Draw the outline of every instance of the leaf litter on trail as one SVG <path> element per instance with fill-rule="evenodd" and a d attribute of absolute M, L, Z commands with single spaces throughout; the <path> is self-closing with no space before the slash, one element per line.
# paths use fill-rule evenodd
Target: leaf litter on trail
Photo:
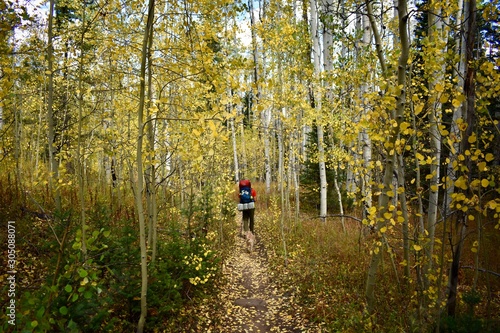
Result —
<path fill-rule="evenodd" d="M 237 237 L 235 246 L 231 255 L 223 265 L 223 277 L 224 283 L 220 288 L 217 299 L 211 299 L 206 302 L 210 312 L 211 321 L 205 323 L 205 331 L 238 333 L 251 332 L 275 332 L 279 333 L 312 332 L 322 332 L 321 328 L 310 323 L 303 317 L 299 306 L 294 303 L 294 296 L 293 292 L 282 293 L 272 279 L 275 277 L 270 273 L 270 269 L 263 255 L 263 245 L 257 242 L 256 247 L 252 253 L 248 253 L 244 238 Z"/>

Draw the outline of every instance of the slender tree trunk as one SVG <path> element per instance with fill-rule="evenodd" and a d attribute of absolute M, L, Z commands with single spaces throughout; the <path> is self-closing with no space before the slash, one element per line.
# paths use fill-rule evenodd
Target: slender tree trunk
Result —
<path fill-rule="evenodd" d="M 321 114 L 322 110 L 322 97 L 319 88 L 320 73 L 321 69 L 319 33 L 318 28 L 319 23 L 318 4 L 316 0 L 310 0 L 311 20 L 311 35 L 313 48 L 312 49 L 312 56 L 314 67 L 314 75 L 312 89 L 313 99 L 316 115 L 317 137 L 318 157 L 320 186 L 320 216 L 325 222 L 327 213 L 327 183 L 324 144 L 324 132 Z"/>
<path fill-rule="evenodd" d="M 85 208 L 85 199 L 84 195 L 85 191 L 84 174 L 84 156 L 85 154 L 82 147 L 82 138 L 83 116 L 83 101 L 84 97 L 83 88 L 83 71 L 84 53 L 83 46 L 85 35 L 85 4 L 83 7 L 83 16 L 82 33 L 80 41 L 81 49 L 80 48 L 79 67 L 78 90 L 78 129 L 77 146 L 76 161 L 78 184 L 78 194 L 80 205 L 80 216 L 81 238 L 81 250 L 83 255 L 84 263 L 87 259 L 86 223 Z"/>
<path fill-rule="evenodd" d="M 136 333 L 143 333 L 147 312 L 147 296 L 148 280 L 147 257 L 146 232 L 144 208 L 143 207 L 142 198 L 144 178 L 143 165 L 143 156 L 142 152 L 143 148 L 144 124 L 145 90 L 146 92 L 146 63 L 147 65 L 149 39 L 153 28 L 153 24 L 155 0 L 149 0 L 147 22 L 142 47 L 142 53 L 140 75 L 140 88 L 138 116 L 138 132 L 136 158 L 137 170 L 137 179 L 135 195 L 135 200 L 139 224 L 141 259 L 141 311 Z"/>
<path fill-rule="evenodd" d="M 397 80 L 397 85 L 403 87 L 396 99 L 397 103 L 392 113 L 396 126 L 392 126 L 389 138 L 386 142 L 388 148 L 386 152 L 387 155 L 381 193 L 379 197 L 376 230 L 378 232 L 389 223 L 384 216 L 387 211 L 391 197 L 389 194 L 391 187 L 396 160 L 396 143 L 400 130 L 400 125 L 404 118 L 404 113 L 406 101 L 406 70 L 409 53 L 408 22 L 407 5 L 406 0 L 398 0 L 398 22 L 400 41 L 400 56 L 398 61 Z M 376 275 L 382 255 L 381 247 L 375 245 L 368 270 L 365 293 L 368 313 L 373 313 L 375 302 L 374 292 L 377 279 Z M 375 36 L 378 36 L 376 25 L 372 22 L 372 27 Z M 381 64 L 384 69 L 383 62 L 383 58 Z M 376 37 L 377 43 L 379 42 Z"/>
<path fill-rule="evenodd" d="M 476 0 L 471 0 L 465 3 L 464 12 L 466 16 L 466 28 L 465 32 L 466 40 L 466 75 L 464 83 L 464 90 L 466 98 L 465 111 L 467 126 L 464 138 L 469 138 L 473 132 L 476 122 L 475 97 L 475 69 L 471 64 L 474 59 L 474 48 L 476 29 Z M 457 215 L 455 224 L 456 230 L 456 235 L 453 243 L 452 252 L 453 256 L 450 271 L 447 308 L 449 316 L 455 316 L 457 298 L 458 282 L 461 254 L 464 244 L 467 226 L 467 214 L 461 211 Z M 472 160 L 468 155 L 466 162 L 468 172 L 466 176 L 468 179 L 472 179 Z M 461 140 L 461 151 L 464 152 L 470 148 L 469 140 Z"/>
<path fill-rule="evenodd" d="M 229 120 L 229 124 L 231 133 L 232 143 L 233 153 L 234 175 L 234 179 L 236 183 L 238 183 L 240 179 L 240 173 L 238 159 L 237 141 L 236 137 L 235 120 L 235 116 L 232 116 Z M 233 105 L 229 104 L 227 108 L 228 108 L 228 113 L 232 115 L 233 109 Z M 228 89 L 228 95 L 230 96 L 232 93 L 230 89 Z"/>
<path fill-rule="evenodd" d="M 59 215 L 61 208 L 61 199 L 58 181 L 59 176 L 58 165 L 58 161 L 55 150 L 55 121 L 53 109 L 54 93 L 54 69 L 53 63 L 54 59 L 53 48 L 53 21 L 55 0 L 50 0 L 49 7 L 48 30 L 48 39 L 47 56 L 48 66 L 47 70 L 48 76 L 48 87 L 47 110 L 48 140 L 49 164 L 49 188 L 54 197 L 56 211 Z"/>
<path fill-rule="evenodd" d="M 425 289 L 428 290 L 429 284 L 427 276 L 431 273 L 433 266 L 433 257 L 438 210 L 439 191 L 440 181 L 441 147 L 441 136 L 440 132 L 442 103 L 440 101 L 440 97 L 441 93 L 440 89 L 436 89 L 438 85 L 445 86 L 443 81 L 445 69 L 444 64 L 444 56 L 446 49 L 443 39 L 442 27 L 443 23 L 440 17 L 441 10 L 438 3 L 431 1 L 429 4 L 431 9 L 428 14 L 429 38 L 431 50 L 437 51 L 429 53 L 429 63 L 426 67 L 430 69 L 429 78 L 429 91 L 431 95 L 429 97 L 429 112 L 428 116 L 429 124 L 429 135 L 432 153 L 432 162 L 430 166 L 430 182 L 428 207 L 427 216 L 427 224 L 428 240 L 426 248 L 427 259 L 424 268 L 424 275 Z"/>
<path fill-rule="evenodd" d="M 410 277 L 410 249 L 409 242 L 410 238 L 409 231 L 409 220 L 408 207 L 406 199 L 406 190 L 400 195 L 401 208 L 401 212 L 403 219 L 402 225 L 403 241 L 403 257 L 405 262 L 403 274 L 405 284 L 408 285 Z M 398 188 L 405 188 L 405 177 L 403 157 L 404 156 L 398 155 Z"/>
<path fill-rule="evenodd" d="M 455 189 L 456 173 L 452 164 L 456 163 L 457 157 L 460 153 L 460 142 L 462 138 L 461 131 L 459 130 L 457 121 L 463 117 L 464 110 L 465 106 L 462 102 L 454 111 L 450 131 L 450 138 L 452 138 L 452 147 L 449 154 L 449 160 L 446 171 L 446 200 L 444 200 L 443 215 L 446 218 L 450 213 L 450 207 L 452 199 L 452 195 Z M 456 46 L 456 52 L 460 58 L 458 66 L 455 75 L 457 81 L 456 84 L 457 91 L 463 92 L 464 86 L 464 79 L 466 75 L 466 70 L 467 66 L 466 61 L 466 32 L 467 27 L 464 22 L 464 11 L 468 9 L 469 1 L 465 0 L 458 0 L 458 9 L 456 17 L 457 21 L 456 25 L 461 28 L 464 24 L 464 33 L 458 34 L 455 40 Z"/>
<path fill-rule="evenodd" d="M 153 41 L 153 29 L 151 29 L 149 38 L 147 56 L 147 70 L 148 82 L 146 107 L 147 113 L 147 122 L 146 127 L 148 143 L 148 165 L 145 172 L 146 186 L 146 197 L 148 216 L 148 236 L 147 245 L 151 251 L 151 262 L 154 263 L 156 258 L 157 236 L 157 202 L 156 179 L 156 175 L 157 171 L 156 166 L 155 137 L 156 127 L 156 120 L 153 119 L 153 115 L 151 112 L 153 88 L 152 85 L 152 54 L 151 50 Z"/>
<path fill-rule="evenodd" d="M 259 60 L 260 56 L 259 47 L 257 42 L 257 38 L 255 16 L 255 12 L 253 4 L 253 0 L 249 0 L 249 5 L 252 41 L 254 65 L 254 83 L 257 88 L 255 103 L 257 105 L 262 103 L 262 98 L 261 77 L 266 76 L 261 74 Z M 269 127 L 271 119 L 270 111 L 267 109 L 262 111 L 260 116 L 263 129 L 264 153 L 265 182 L 266 184 L 266 193 L 270 192 L 272 174 L 271 169 L 271 155 L 270 142 Z M 262 63 L 262 71 L 264 71 L 265 63 Z"/>
<path fill-rule="evenodd" d="M 335 172 L 334 180 L 334 184 L 337 195 L 338 196 L 339 208 L 341 216 L 341 223 L 344 234 L 346 234 L 347 230 L 346 232 L 344 213 L 344 210 L 342 200 L 342 196 L 338 182 L 337 177 L 338 179 L 338 172 L 337 168 L 334 168 L 334 174 Z"/>
<path fill-rule="evenodd" d="M 371 139 L 366 129 L 364 127 L 359 134 L 359 143 L 361 143 L 363 163 L 364 167 L 362 172 L 361 181 L 361 190 L 364 206 L 364 217 L 368 216 L 368 212 L 372 206 L 372 173 L 371 169 L 372 153 L 372 144 Z M 371 12 L 371 6 L 366 6 L 369 10 L 367 15 L 363 16 L 362 21 L 362 27 L 363 31 L 362 44 L 364 48 L 368 47 L 370 45 L 371 37 L 370 20 L 368 19 L 374 15 Z M 359 98 L 361 101 L 365 100 L 364 95 L 368 93 L 368 83 L 362 83 L 360 89 Z M 363 102 L 363 115 L 367 115 L 368 111 L 367 106 Z"/>
<path fill-rule="evenodd" d="M 248 169 L 248 161 L 247 157 L 246 148 L 245 130 L 243 122 L 241 123 L 240 124 L 240 128 L 241 148 L 242 161 L 241 170 L 241 177 L 247 177 Z"/>

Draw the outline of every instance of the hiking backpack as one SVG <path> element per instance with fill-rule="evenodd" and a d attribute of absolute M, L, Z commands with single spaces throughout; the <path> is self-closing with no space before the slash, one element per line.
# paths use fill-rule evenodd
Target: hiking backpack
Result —
<path fill-rule="evenodd" d="M 251 184 L 249 180 L 244 179 L 239 182 L 240 196 L 240 203 L 244 204 L 249 203 L 254 201 L 251 194 Z"/>
<path fill-rule="evenodd" d="M 251 195 L 251 187 L 245 186 L 240 188 L 240 203 L 244 203 L 242 204 L 253 202 L 253 199 Z"/>

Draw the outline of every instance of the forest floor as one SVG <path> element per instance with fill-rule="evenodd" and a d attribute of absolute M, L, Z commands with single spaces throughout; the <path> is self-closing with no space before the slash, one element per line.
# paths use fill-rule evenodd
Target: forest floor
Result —
<path fill-rule="evenodd" d="M 303 316 L 300 306 L 296 304 L 293 291 L 282 290 L 277 283 L 279 277 L 275 276 L 268 265 L 265 247 L 256 234 L 256 244 L 251 254 L 248 249 L 245 238 L 238 233 L 234 249 L 231 255 L 224 264 L 223 273 L 225 283 L 219 294 L 219 300 L 221 305 L 218 331 L 239 333 L 248 332 L 321 332 L 321 328 L 308 322 Z"/>

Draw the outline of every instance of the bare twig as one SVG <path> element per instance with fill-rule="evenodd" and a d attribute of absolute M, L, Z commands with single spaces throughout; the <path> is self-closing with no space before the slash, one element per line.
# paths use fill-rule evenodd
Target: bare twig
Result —
<path fill-rule="evenodd" d="M 498 273 L 481 268 L 477 268 L 477 270 L 483 272 L 491 274 L 495 276 L 500 277 L 500 273 Z M 461 266 L 461 268 L 476 269 L 475 267 L 471 266 Z"/>

